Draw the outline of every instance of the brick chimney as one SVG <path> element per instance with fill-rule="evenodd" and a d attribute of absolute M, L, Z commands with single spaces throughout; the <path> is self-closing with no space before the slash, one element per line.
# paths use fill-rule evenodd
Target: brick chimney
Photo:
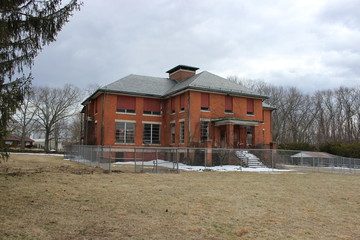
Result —
<path fill-rule="evenodd" d="M 193 76 L 196 74 L 196 70 L 200 69 L 199 68 L 183 65 L 179 65 L 167 71 L 166 73 L 169 73 L 169 77 L 170 79 L 174 79 L 178 81 L 181 81 L 188 78 Z"/>

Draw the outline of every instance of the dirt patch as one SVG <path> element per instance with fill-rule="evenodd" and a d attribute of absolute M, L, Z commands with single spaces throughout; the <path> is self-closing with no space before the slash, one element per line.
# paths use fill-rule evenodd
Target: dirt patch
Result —
<path fill-rule="evenodd" d="M 63 160 L 62 156 L 44 155 L 37 155 L 11 154 L 11 156 L 7 162 L 0 164 L 0 174 L 14 176 L 20 176 L 25 174 L 38 173 L 48 172 L 61 173 L 67 173 L 80 175 L 85 174 L 104 173 L 104 170 L 98 167 L 92 167 L 84 165 L 79 163 L 68 161 Z"/>
<path fill-rule="evenodd" d="M 264 174 L 240 172 L 221 173 L 217 172 L 183 172 L 179 174 L 136 174 L 132 173 L 110 174 L 103 174 L 102 170 L 63 160 L 54 156 L 43 158 L 31 156 L 21 158 L 17 156 L 8 162 L 7 169 L 40 171 L 21 173 L 20 177 L 0 174 L 0 239 L 129 239 L 133 240 L 148 239 L 164 240 L 171 239 L 213 239 L 217 240 L 250 239 L 360 239 L 359 217 L 360 213 L 360 176 L 339 174 L 299 174 L 295 173 L 279 174 Z"/>

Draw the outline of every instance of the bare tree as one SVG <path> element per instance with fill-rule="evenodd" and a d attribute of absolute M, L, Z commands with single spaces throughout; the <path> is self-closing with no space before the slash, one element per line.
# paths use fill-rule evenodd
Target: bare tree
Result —
<path fill-rule="evenodd" d="M 13 132 L 14 132 L 20 136 L 21 140 L 21 150 L 24 150 L 25 146 L 25 139 L 26 137 L 30 137 L 30 135 L 34 127 L 35 121 L 35 117 L 37 113 L 37 110 L 34 104 L 34 95 L 33 91 L 29 91 L 24 95 L 24 99 L 22 104 L 12 118 L 13 118 L 12 126 L 13 128 Z"/>
<path fill-rule="evenodd" d="M 8 0 L 0 2 L 0 42 L 1 46 L 0 51 L 0 147 L 0 157 L 5 160 L 8 158 L 7 147 L 4 143 L 4 138 L 8 132 L 7 127 L 11 117 L 21 105 L 26 91 L 30 88 L 32 77 L 30 73 L 27 77 L 26 71 L 31 71 L 35 58 L 44 47 L 55 40 L 57 35 L 75 10 L 79 10 L 81 3 L 76 0 L 72 0 L 68 2 L 57 0 L 37 1 L 39 0 L 27 0 L 13 1 Z"/>
<path fill-rule="evenodd" d="M 80 99 L 80 91 L 77 87 L 70 85 L 66 85 L 62 88 L 49 88 L 45 87 L 39 88 L 35 88 L 35 103 L 38 110 L 38 115 L 37 113 L 38 121 L 45 131 L 45 151 L 50 151 L 49 146 L 50 136 L 53 134 L 56 138 L 59 136 L 60 124 L 62 120 L 65 120 L 74 115 L 77 109 Z M 59 141 L 55 138 L 55 142 Z"/>
<path fill-rule="evenodd" d="M 66 136 L 67 141 L 73 143 L 81 143 L 82 123 L 82 116 L 80 112 L 78 112 L 72 117 L 68 123 L 67 130 L 68 130 Z"/>

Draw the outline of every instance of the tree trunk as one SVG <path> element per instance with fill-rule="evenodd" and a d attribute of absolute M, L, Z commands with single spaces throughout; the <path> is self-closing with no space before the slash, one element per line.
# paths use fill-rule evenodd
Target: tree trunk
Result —
<path fill-rule="evenodd" d="M 49 148 L 50 136 L 50 130 L 46 128 L 45 131 L 45 139 L 44 148 L 45 152 L 49 152 Z"/>

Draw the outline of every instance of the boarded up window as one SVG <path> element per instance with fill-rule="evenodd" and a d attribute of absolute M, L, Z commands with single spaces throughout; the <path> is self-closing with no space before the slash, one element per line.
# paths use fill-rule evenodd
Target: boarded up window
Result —
<path fill-rule="evenodd" d="M 185 95 L 183 94 L 181 95 L 180 96 L 180 111 L 184 111 L 185 103 Z"/>
<path fill-rule="evenodd" d="M 247 99 L 247 114 L 253 115 L 254 113 L 254 99 Z"/>
<path fill-rule="evenodd" d="M 131 113 L 135 113 L 136 99 L 135 97 L 127 96 L 118 96 L 117 99 L 117 112 Z"/>
<path fill-rule="evenodd" d="M 94 113 L 97 114 L 98 112 L 98 99 L 96 99 L 98 98 L 94 99 L 94 109 L 95 109 Z"/>
<path fill-rule="evenodd" d="M 161 107 L 161 101 L 159 99 L 155 99 L 147 98 L 148 99 L 144 99 L 144 108 L 143 113 L 146 114 L 156 115 L 160 115 Z"/>
<path fill-rule="evenodd" d="M 225 96 L 225 112 L 230 113 L 234 112 L 233 111 L 233 98 L 230 96 Z"/>
<path fill-rule="evenodd" d="M 201 93 L 201 110 L 209 110 L 209 94 L 207 93 Z"/>
<path fill-rule="evenodd" d="M 175 98 L 172 98 L 170 99 L 171 103 L 171 113 L 175 113 Z"/>
<path fill-rule="evenodd" d="M 170 126 L 171 138 L 171 142 L 169 143 L 174 144 L 175 142 L 175 123 L 171 123 Z"/>

